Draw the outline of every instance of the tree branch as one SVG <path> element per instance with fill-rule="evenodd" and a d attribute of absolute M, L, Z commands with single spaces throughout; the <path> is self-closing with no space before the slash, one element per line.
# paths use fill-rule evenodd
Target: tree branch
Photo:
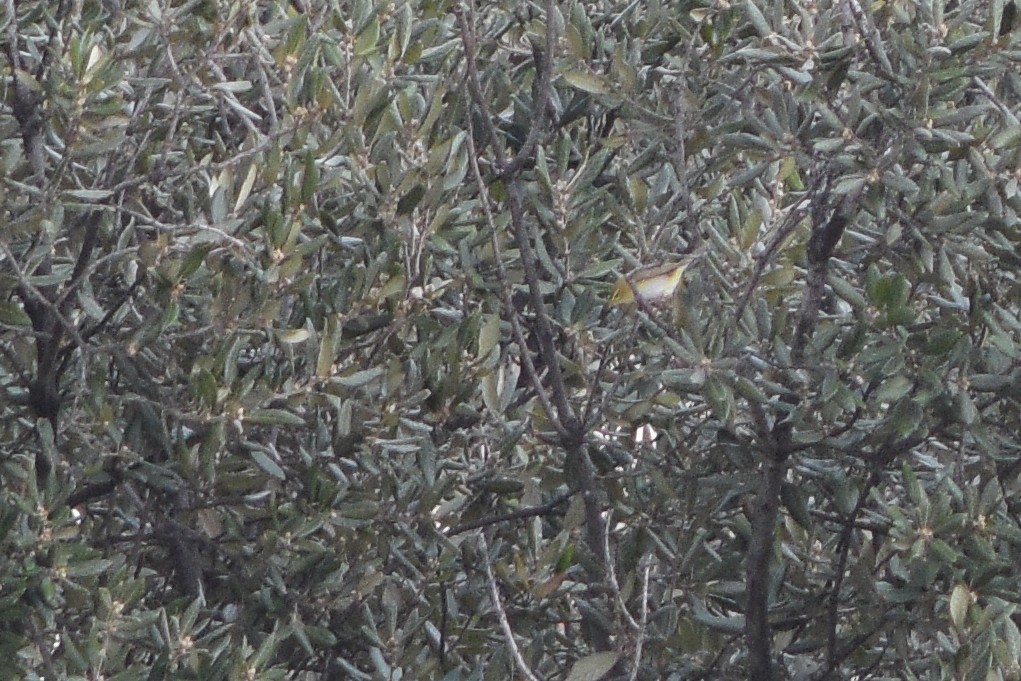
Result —
<path fill-rule="evenodd" d="M 610 553 L 610 545 L 609 538 L 612 521 L 612 510 L 607 513 L 607 517 L 604 523 L 604 542 L 603 546 L 604 556 L 604 560 L 606 567 L 606 578 L 617 605 L 625 621 L 633 631 L 638 632 L 642 628 L 630 613 L 624 600 L 617 578 L 613 559 Z"/>
<path fill-rule="evenodd" d="M 501 176 L 512 176 L 519 172 L 532 158 L 540 136 L 546 127 L 549 114 L 551 91 L 553 55 L 555 48 L 555 33 L 552 27 L 553 16 L 552 12 L 553 3 L 548 0 L 546 4 L 546 28 L 545 53 L 539 65 L 539 80 L 533 103 L 533 120 L 526 139 L 516 156 L 509 164 L 499 169 Z"/>
<path fill-rule="evenodd" d="M 863 41 L 870 56 L 878 68 L 879 72 L 884 78 L 893 83 L 897 83 L 891 63 L 882 44 L 881 37 L 871 19 L 858 0 L 843 0 L 840 4 L 842 11 L 851 19 L 846 23 L 853 24 Z"/>
<path fill-rule="evenodd" d="M 775 678 L 772 657 L 772 630 L 769 622 L 770 564 L 773 552 L 774 536 L 779 511 L 781 488 L 786 471 L 785 458 L 778 456 L 779 452 L 772 452 L 764 464 L 764 473 L 754 503 L 754 512 L 751 519 L 751 535 L 747 552 L 746 577 L 746 637 L 749 654 L 749 681 L 771 681 Z"/>
<path fill-rule="evenodd" d="M 495 610 L 509 650 L 519 672 L 530 681 L 540 681 L 524 659 L 516 642 L 514 634 L 502 604 L 498 588 L 489 555 L 489 547 L 484 535 L 480 533 L 479 538 L 482 557 L 493 606 Z"/>
<path fill-rule="evenodd" d="M 43 132 L 44 122 L 41 104 L 41 97 L 33 90 L 28 81 L 32 77 L 23 64 L 19 50 L 19 34 L 15 0 L 7 0 L 5 8 L 9 18 L 7 29 L 7 55 L 12 70 L 13 94 L 11 105 L 12 114 L 18 123 L 21 132 L 23 148 L 36 181 L 41 185 L 45 179 L 45 161 L 43 145 Z"/>
<path fill-rule="evenodd" d="M 467 138 L 470 165 L 479 189 L 481 204 L 489 227 L 492 233 L 491 240 L 498 272 L 504 306 L 511 325 L 513 336 L 520 349 L 522 365 L 528 378 L 534 389 L 544 412 L 560 438 L 564 438 L 567 434 L 556 417 L 555 412 L 537 369 L 527 349 L 527 342 L 522 329 L 520 316 L 513 302 L 512 293 L 506 268 L 502 258 L 502 248 L 496 226 L 488 188 L 483 179 L 478 163 L 478 154 L 472 134 L 474 127 L 469 115 L 468 120 L 469 134 Z"/>
<path fill-rule="evenodd" d="M 585 428 L 572 407 L 557 353 L 553 326 L 543 299 L 541 286 L 542 278 L 533 244 L 542 238 L 528 223 L 519 173 L 523 164 L 514 159 L 508 162 L 480 83 L 475 59 L 476 37 L 463 8 L 459 5 L 455 10 L 465 52 L 466 77 L 472 98 L 481 115 L 483 129 L 495 159 L 497 168 L 517 170 L 500 175 L 507 188 L 512 234 L 520 254 L 523 277 L 529 293 L 529 305 L 533 311 L 532 331 L 537 341 L 539 360 L 547 372 L 550 389 L 550 402 L 555 412 L 548 415 L 558 433 L 561 445 L 565 451 L 565 467 L 567 474 L 575 478 L 584 502 L 586 547 L 602 570 L 602 502 L 593 466 L 584 448 Z M 555 45 L 553 20 L 554 0 L 547 0 L 545 4 L 546 14 L 547 45 Z M 593 641 L 593 647 L 602 650 L 609 648 L 609 639 L 603 635 Z M 535 110 L 544 111 L 549 105 L 548 87 L 545 101 L 536 101 Z M 539 65 L 543 74 L 552 65 L 553 52 L 546 55 L 549 66 Z M 545 116 L 537 116 L 532 129 L 545 121 Z"/>
<path fill-rule="evenodd" d="M 757 406 L 753 410 L 760 437 L 766 444 L 763 475 L 756 496 L 746 567 L 746 634 L 749 653 L 749 681 L 773 681 L 775 674 L 773 662 L 772 631 L 769 619 L 770 568 L 783 482 L 787 473 L 787 460 L 794 450 L 791 437 L 793 425 L 789 417 L 785 417 L 770 425 L 763 410 Z M 810 192 L 813 198 L 807 207 L 803 204 L 794 211 L 810 210 L 814 223 L 807 254 L 809 269 L 791 350 L 792 361 L 799 366 L 805 362 L 808 345 L 815 328 L 824 294 L 829 261 L 842 236 L 848 221 L 846 215 L 838 208 L 826 221 L 822 218 L 829 208 L 825 177 L 821 172 Z M 793 396 L 786 401 L 797 403 L 797 397 Z"/>
<path fill-rule="evenodd" d="M 639 562 L 642 569 L 642 586 L 639 628 L 636 635 L 634 660 L 629 681 L 637 681 L 647 630 L 649 610 L 648 606 L 649 592 L 649 584 L 652 561 L 646 556 Z"/>
<path fill-rule="evenodd" d="M 808 212 L 825 176 L 821 173 L 809 187 L 803 200 L 792 206 L 772 238 L 763 251 L 758 255 L 756 264 L 743 293 L 735 309 L 734 317 L 735 323 L 739 323 L 745 309 L 766 268 L 783 245 L 794 232 L 801 220 Z"/>
<path fill-rule="evenodd" d="M 805 291 L 803 295 L 792 346 L 792 358 L 795 364 L 803 364 L 808 343 L 815 328 L 820 308 L 824 297 L 830 258 L 836 246 L 840 241 L 848 222 L 846 215 L 838 208 L 827 220 L 823 221 L 820 214 L 825 210 L 825 206 L 821 205 L 813 210 L 815 221 L 807 248 L 808 270 Z"/>
<path fill-rule="evenodd" d="M 537 517 L 547 515 L 571 498 L 575 494 L 575 490 L 570 490 L 556 496 L 548 502 L 539 506 L 530 507 L 506 514 L 485 518 L 457 525 L 448 529 L 445 533 L 449 537 L 472 530 L 515 520 Z"/>

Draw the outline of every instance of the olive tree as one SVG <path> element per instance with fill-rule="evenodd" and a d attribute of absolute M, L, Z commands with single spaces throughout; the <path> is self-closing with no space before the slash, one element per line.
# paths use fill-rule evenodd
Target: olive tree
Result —
<path fill-rule="evenodd" d="M 586 2 L 460 3 L 443 0 L 60 2 L 7 3 L 3 16 L 0 376 L 6 398 L 0 410 L 0 638 L 5 678 L 702 679 L 1008 679 L 1021 677 L 1018 627 L 1020 291 L 1016 281 L 1021 143 L 1017 2 Z M 646 275 L 654 265 L 668 274 L 654 296 Z"/>

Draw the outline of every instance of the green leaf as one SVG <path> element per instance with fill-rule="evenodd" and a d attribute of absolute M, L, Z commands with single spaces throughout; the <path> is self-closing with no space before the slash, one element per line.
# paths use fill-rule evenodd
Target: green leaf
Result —
<path fill-rule="evenodd" d="M 828 283 L 833 289 L 835 294 L 852 306 L 856 310 L 862 310 L 867 308 L 868 304 L 865 298 L 857 287 L 844 279 L 831 273 L 828 278 Z"/>
<path fill-rule="evenodd" d="M 990 146 L 998 150 L 1012 149 L 1021 145 L 1021 125 L 1014 125 L 1012 126 L 1007 126 L 990 136 L 987 142 Z"/>
<path fill-rule="evenodd" d="M 873 399 L 878 402 L 884 402 L 891 403 L 895 402 L 909 393 L 913 389 L 913 384 L 910 379 L 902 375 L 898 375 L 890 378 L 883 382 L 880 387 L 876 392 Z"/>
<path fill-rule="evenodd" d="M 619 270 L 622 260 L 618 258 L 616 259 L 610 259 L 604 262 L 596 262 L 582 270 L 577 276 L 581 279 L 601 279 L 606 275 Z"/>
<path fill-rule="evenodd" d="M 965 425 L 970 426 L 974 425 L 979 419 L 979 414 L 977 406 L 967 391 L 962 391 L 957 394 L 958 418 Z"/>
<path fill-rule="evenodd" d="M 733 392 L 727 384 L 715 375 L 710 375 L 707 380 L 703 388 L 703 395 L 708 403 L 717 419 L 725 423 L 729 421 L 734 412 L 735 406 Z"/>
<path fill-rule="evenodd" d="M 124 670 L 112 676 L 108 677 L 109 681 L 140 681 L 145 678 L 148 681 L 154 681 L 154 677 L 150 673 L 151 670 L 143 667 L 132 667 Z"/>
<path fill-rule="evenodd" d="M 385 370 L 380 366 L 375 368 L 359 371 L 343 376 L 334 376 L 329 382 L 349 388 L 360 388 L 372 382 L 384 374 Z"/>
<path fill-rule="evenodd" d="M 610 94 L 611 90 L 605 79 L 598 75 L 582 71 L 568 71 L 562 75 L 566 82 L 573 87 L 591 94 L 598 94 L 603 95 Z"/>
<path fill-rule="evenodd" d="M 701 599 L 693 595 L 689 599 L 692 609 L 692 620 L 714 631 L 726 634 L 740 634 L 744 632 L 745 626 L 745 619 L 744 615 L 720 616 L 710 614 Z"/>
<path fill-rule="evenodd" d="M 963 335 L 955 329 L 942 329 L 934 332 L 927 339 L 923 351 L 930 356 L 942 357 L 949 353 L 957 344 Z"/>
<path fill-rule="evenodd" d="M 576 545 L 572 542 L 567 545 L 558 558 L 554 569 L 555 573 L 564 573 L 575 564 Z"/>
<path fill-rule="evenodd" d="M 767 38 L 773 34 L 773 30 L 769 25 L 761 11 L 759 9 L 756 2 L 750 0 L 744 4 L 745 11 L 749 19 L 759 36 L 763 38 Z"/>
<path fill-rule="evenodd" d="M 277 336 L 280 341 L 285 344 L 296 344 L 301 343 L 311 338 L 312 332 L 305 328 L 297 328 L 278 332 Z"/>
<path fill-rule="evenodd" d="M 905 488 L 911 501 L 917 505 L 922 506 L 928 506 L 928 498 L 920 483 L 918 478 L 912 468 L 905 463 L 902 467 L 902 474 Z"/>
<path fill-rule="evenodd" d="M 251 81 L 245 80 L 238 80 L 234 81 L 228 81 L 215 83 L 210 86 L 211 89 L 225 92 L 240 93 L 246 92 L 252 89 L 253 85 Z"/>
<path fill-rule="evenodd" d="M 288 411 L 280 409 L 256 409 L 244 415 L 244 421 L 248 423 L 260 425 L 301 426 L 307 425 L 305 419 Z"/>
<path fill-rule="evenodd" d="M 858 486 L 855 482 L 842 476 L 832 482 L 834 503 L 839 513 L 848 514 L 852 513 L 857 506 L 860 498 L 860 490 Z"/>
<path fill-rule="evenodd" d="M 380 24 L 378 18 L 373 18 L 363 30 L 359 33 L 355 42 L 355 47 L 354 51 L 355 55 L 361 57 L 372 53 L 376 51 L 376 46 L 379 40 L 380 34 Z"/>
<path fill-rule="evenodd" d="M 31 319 L 21 306 L 11 301 L 0 301 L 0 323 L 15 326 L 23 326 L 27 327 L 31 325 Z"/>
<path fill-rule="evenodd" d="M 303 204 L 311 205 L 314 201 L 319 184 L 319 168 L 313 153 L 310 151 L 305 154 L 305 160 L 302 175 L 301 195 L 300 198 Z"/>
<path fill-rule="evenodd" d="M 768 397 L 754 381 L 744 376 L 739 375 L 734 377 L 734 388 L 736 393 L 750 402 L 760 404 L 764 404 L 768 401 Z"/>
<path fill-rule="evenodd" d="M 178 275 L 178 281 L 186 281 L 199 269 L 213 246 L 212 244 L 204 244 L 197 247 L 193 248 L 183 262 Z"/>
<path fill-rule="evenodd" d="M 94 576 L 105 573 L 115 565 L 115 560 L 105 559 L 94 559 L 76 563 L 72 563 L 67 566 L 67 575 L 73 578 L 77 578 Z"/>
<path fill-rule="evenodd" d="M 591 654 L 579 659 L 572 667 L 565 681 L 599 681 L 613 668 L 619 656 L 617 652 L 601 652 Z"/>
<path fill-rule="evenodd" d="M 282 468 L 265 453 L 259 449 L 254 449 L 249 452 L 253 460 L 264 472 L 277 479 L 282 480 L 286 479 L 286 475 Z"/>
<path fill-rule="evenodd" d="M 329 377 L 333 372 L 333 365 L 335 357 L 334 341 L 333 338 L 338 322 L 336 317 L 329 317 L 327 321 L 321 337 L 316 363 L 316 376 L 322 379 Z"/>
<path fill-rule="evenodd" d="M 908 282 L 901 274 L 884 277 L 876 276 L 871 278 L 867 286 L 867 291 L 872 303 L 879 307 L 890 308 L 902 303 L 907 300 Z"/>
<path fill-rule="evenodd" d="M 499 360 L 499 343 L 501 336 L 501 320 L 498 314 L 486 314 L 480 329 L 478 343 L 478 357 L 483 366 L 490 367 L 495 367 Z"/>
<path fill-rule="evenodd" d="M 99 201 L 108 198 L 113 195 L 113 191 L 104 189 L 81 189 L 77 190 L 68 190 L 64 193 L 69 197 L 90 202 Z"/>
<path fill-rule="evenodd" d="M 192 385 L 196 396 L 206 408 L 212 408 L 216 406 L 218 398 L 218 385 L 215 377 L 209 370 L 202 368 L 197 368 L 192 376 Z"/>
<path fill-rule="evenodd" d="M 426 191 L 426 187 L 420 184 L 416 184 L 397 202 L 397 215 L 409 215 L 419 203 L 425 195 Z"/>
<path fill-rule="evenodd" d="M 924 412 L 921 405 L 914 399 L 905 398 L 897 402 L 890 417 L 889 422 L 897 436 L 901 438 L 906 438 L 914 434 L 918 430 L 922 423 L 924 418 Z"/>
<path fill-rule="evenodd" d="M 810 513 L 808 507 L 807 499 L 804 491 L 797 486 L 786 482 L 781 485 L 781 497 L 783 505 L 790 513 L 792 518 L 805 529 L 811 529 L 814 524 Z"/>
<path fill-rule="evenodd" d="M 957 584 L 952 591 L 949 601 L 949 612 L 951 621 L 955 628 L 959 630 L 963 629 L 965 617 L 968 609 L 971 603 L 971 597 L 970 590 L 963 584 Z"/>

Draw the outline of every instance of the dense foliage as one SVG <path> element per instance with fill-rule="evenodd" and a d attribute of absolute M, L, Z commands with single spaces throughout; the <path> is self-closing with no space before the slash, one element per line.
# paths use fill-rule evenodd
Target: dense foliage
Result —
<path fill-rule="evenodd" d="M 1021 390 L 1021 190 L 1021 42 L 1016 1 L 801 0 L 678 2 L 603 0 L 460 4 L 446 0 L 23 1 L 5 3 L 0 121 L 0 605 L 0 677 L 40 679 L 753 679 L 1021 679 Z M 686 263 L 682 284 L 667 303 L 607 304 L 619 278 L 662 263 Z"/>

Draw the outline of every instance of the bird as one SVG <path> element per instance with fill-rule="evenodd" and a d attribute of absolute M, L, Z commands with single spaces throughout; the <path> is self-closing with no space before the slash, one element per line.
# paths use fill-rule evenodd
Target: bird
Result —
<path fill-rule="evenodd" d="M 700 257 L 701 252 L 677 262 L 672 262 L 653 267 L 641 268 L 619 278 L 614 287 L 609 303 L 609 307 L 622 306 L 636 303 L 636 297 L 646 304 L 655 304 L 671 299 L 681 283 L 685 272 L 690 264 Z"/>

